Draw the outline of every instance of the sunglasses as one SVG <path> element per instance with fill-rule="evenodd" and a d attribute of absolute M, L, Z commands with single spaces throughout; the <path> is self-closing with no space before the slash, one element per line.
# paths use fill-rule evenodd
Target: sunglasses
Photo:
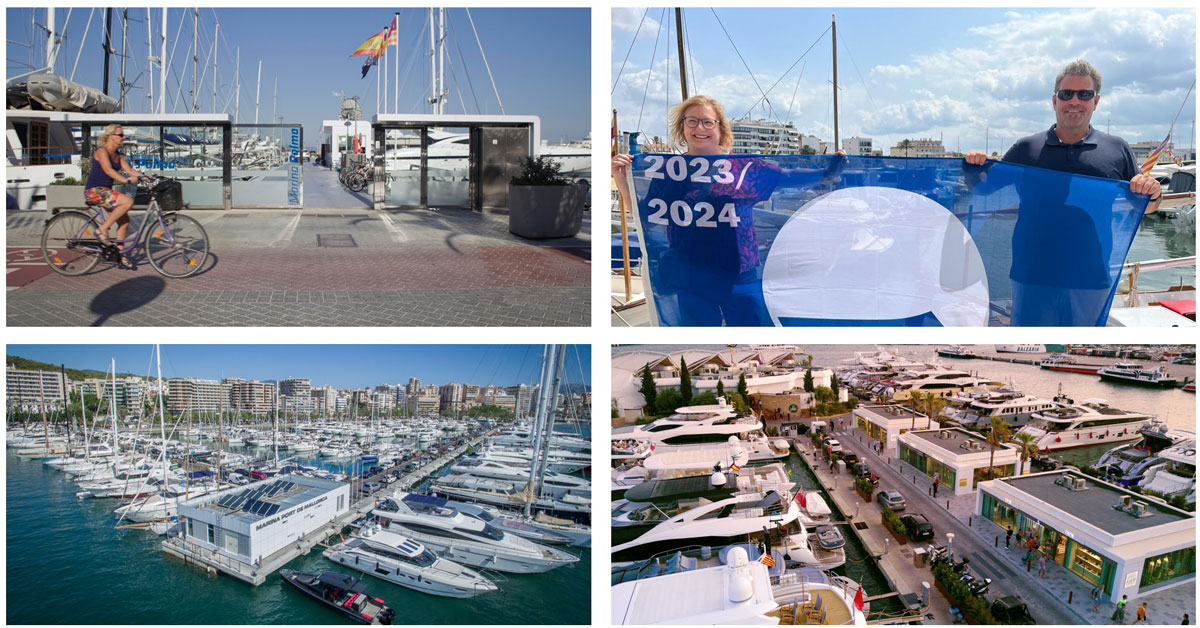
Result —
<path fill-rule="evenodd" d="M 1083 90 L 1061 89 L 1056 92 L 1057 100 L 1068 101 L 1077 96 L 1080 101 L 1091 101 L 1098 93 L 1094 90 Z"/>
<path fill-rule="evenodd" d="M 718 122 L 714 119 L 706 118 L 685 117 L 684 120 L 685 125 L 689 128 L 697 128 L 699 125 L 706 129 L 711 129 L 715 128 Z"/>
<path fill-rule="evenodd" d="M 115 133 L 110 136 L 117 137 L 124 137 L 124 134 L 115 134 Z"/>

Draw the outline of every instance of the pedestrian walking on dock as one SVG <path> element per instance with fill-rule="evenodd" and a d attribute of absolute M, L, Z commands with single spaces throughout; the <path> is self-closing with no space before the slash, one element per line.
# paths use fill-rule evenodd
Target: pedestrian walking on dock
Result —
<path fill-rule="evenodd" d="M 1039 570 L 1038 574 L 1041 578 L 1045 579 L 1046 559 L 1046 555 L 1043 553 L 1038 555 L 1038 566 Z"/>
<path fill-rule="evenodd" d="M 1146 614 L 1148 602 L 1144 601 L 1141 606 L 1139 606 L 1136 612 L 1135 621 L 1131 624 L 1143 624 L 1147 623 L 1147 619 Z"/>
<path fill-rule="evenodd" d="M 1112 616 L 1113 621 L 1112 624 L 1124 624 L 1125 606 L 1127 603 L 1127 595 L 1123 595 L 1121 600 L 1117 602 L 1116 608 Z"/>
<path fill-rule="evenodd" d="M 1101 603 L 1101 586 L 1096 586 L 1092 591 L 1091 597 L 1093 602 L 1093 612 L 1097 612 L 1099 607 Z"/>
<path fill-rule="evenodd" d="M 1181 625 L 1189 625 L 1190 621 L 1189 614 L 1185 613 L 1182 620 Z"/>
<path fill-rule="evenodd" d="M 1013 535 L 1013 530 L 1011 526 L 1008 526 L 1006 533 L 1005 543 L 1006 545 L 1006 549 L 1010 549 L 1010 545 Z"/>

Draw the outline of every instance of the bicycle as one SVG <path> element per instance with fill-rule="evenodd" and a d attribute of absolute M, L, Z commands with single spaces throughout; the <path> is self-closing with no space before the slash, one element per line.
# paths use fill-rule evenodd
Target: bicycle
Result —
<path fill-rule="evenodd" d="M 90 203 L 92 214 L 80 209 L 65 209 L 46 221 L 41 240 L 41 251 L 46 263 L 57 273 L 68 276 L 82 275 L 95 267 L 102 258 L 113 263 L 119 263 L 122 255 L 130 254 L 141 245 L 153 269 L 165 277 L 180 278 L 191 276 L 201 269 L 209 254 L 208 236 L 199 221 L 177 212 L 184 207 L 178 181 L 150 176 L 137 183 L 138 187 L 147 189 L 151 195 L 146 217 L 131 238 L 111 239 L 109 244 L 102 243 L 98 237 L 104 218 L 104 208 Z"/>
<path fill-rule="evenodd" d="M 371 172 L 364 163 L 364 165 L 343 168 L 339 175 L 339 181 L 350 190 L 354 192 L 360 192 L 365 188 L 371 176 Z"/>

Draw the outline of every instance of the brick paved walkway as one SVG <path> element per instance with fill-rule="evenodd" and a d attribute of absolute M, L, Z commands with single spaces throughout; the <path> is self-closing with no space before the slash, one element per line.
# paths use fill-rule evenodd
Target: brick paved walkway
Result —
<path fill-rule="evenodd" d="M 85 326 L 89 325 L 216 326 L 588 326 L 590 263 L 556 250 L 532 247 L 476 247 L 460 251 L 438 250 L 413 251 L 294 249 L 233 249 L 212 255 L 199 275 L 184 279 L 162 279 L 146 263 L 129 272 L 103 265 L 83 277 L 65 277 L 38 268 L 9 273 L 8 326 Z M 9 259 L 26 257 L 27 251 L 10 248 Z"/>

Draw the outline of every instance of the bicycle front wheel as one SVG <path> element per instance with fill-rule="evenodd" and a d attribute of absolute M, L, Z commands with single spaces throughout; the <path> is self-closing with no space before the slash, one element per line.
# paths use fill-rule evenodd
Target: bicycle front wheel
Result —
<path fill-rule="evenodd" d="M 347 187 L 354 192 L 359 192 L 366 188 L 367 182 L 367 178 L 364 174 L 358 173 L 354 173 L 348 178 Z"/>
<path fill-rule="evenodd" d="M 152 267 L 163 276 L 177 278 L 193 275 L 201 269 L 208 256 L 209 250 L 208 236 L 200 223 L 191 217 L 176 213 L 161 214 L 161 222 L 152 216 L 147 219 L 153 221 L 146 233 L 145 251 Z"/>
<path fill-rule="evenodd" d="M 48 221 L 43 232 L 41 242 L 41 250 L 44 260 L 55 272 L 69 276 L 76 276 L 86 273 L 96 266 L 101 256 L 100 242 L 97 237 L 99 226 L 93 216 L 80 211 L 67 210 L 59 213 Z"/>

